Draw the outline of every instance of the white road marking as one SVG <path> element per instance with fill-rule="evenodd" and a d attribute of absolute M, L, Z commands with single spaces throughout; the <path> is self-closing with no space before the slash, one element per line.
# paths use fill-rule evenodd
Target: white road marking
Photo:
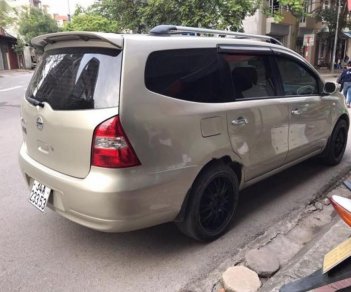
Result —
<path fill-rule="evenodd" d="M 0 92 L 4 92 L 12 90 L 23 87 L 24 86 L 16 86 L 12 87 L 3 89 L 0 89 Z"/>

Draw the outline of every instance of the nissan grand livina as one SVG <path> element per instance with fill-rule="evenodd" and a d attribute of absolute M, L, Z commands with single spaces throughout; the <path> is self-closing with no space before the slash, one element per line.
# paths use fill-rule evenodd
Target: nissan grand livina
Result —
<path fill-rule="evenodd" d="M 21 118 L 23 141 L 19 156 L 20 166 L 29 187 L 29 201 L 42 212 L 49 208 L 70 220 L 93 229 L 110 232 L 124 232 L 168 222 L 175 222 L 181 231 L 192 238 L 202 241 L 215 240 L 227 230 L 237 209 L 240 190 L 250 185 L 313 156 L 318 157 L 321 162 L 333 166 L 341 161 L 346 147 L 349 124 L 349 118 L 343 95 L 337 91 L 335 83 L 324 83 L 316 70 L 298 54 L 286 48 L 270 37 L 212 30 L 165 25 L 154 28 L 146 35 L 94 33 L 90 32 L 66 32 L 43 35 L 32 39 L 32 45 L 43 54 L 29 85 L 21 106 Z"/>

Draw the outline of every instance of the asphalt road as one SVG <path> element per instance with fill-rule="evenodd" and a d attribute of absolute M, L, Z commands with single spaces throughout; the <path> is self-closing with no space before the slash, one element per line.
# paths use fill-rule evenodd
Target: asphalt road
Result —
<path fill-rule="evenodd" d="M 50 210 L 43 214 L 28 203 L 29 192 L 20 173 L 17 158 L 22 136 L 19 115 L 19 105 L 30 77 L 31 73 L 21 72 L 6 74 L 0 72 L 0 233 L 0 291 L 175 291 L 179 291 L 192 281 L 204 277 L 224 260 L 233 255 L 243 246 L 294 210 L 305 204 L 340 171 L 350 168 L 351 157 L 349 144 L 344 158 L 341 164 L 333 168 L 324 167 L 312 160 L 301 164 L 251 187 L 243 192 L 240 204 L 240 210 L 229 232 L 217 241 L 209 244 L 196 243 L 180 234 L 171 223 L 135 232 L 120 234 L 106 234 L 87 229 L 65 219 Z"/>

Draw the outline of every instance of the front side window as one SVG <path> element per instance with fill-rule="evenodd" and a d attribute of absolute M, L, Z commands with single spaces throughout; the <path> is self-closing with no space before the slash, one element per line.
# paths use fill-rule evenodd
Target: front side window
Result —
<path fill-rule="evenodd" d="M 289 58 L 279 56 L 276 58 L 281 77 L 284 94 L 290 96 L 298 96 L 315 95 L 319 93 L 319 89 L 318 82 L 315 76 L 309 71 L 301 64 Z"/>
<path fill-rule="evenodd" d="M 27 89 L 26 96 L 41 102 L 47 102 L 55 110 L 69 110 L 92 109 L 106 108 L 118 106 L 120 72 L 121 68 L 121 50 L 100 49 L 78 48 L 70 48 L 51 51 L 44 53 L 41 63 L 37 68 Z"/>
<path fill-rule="evenodd" d="M 150 54 L 147 61 L 145 71 L 145 84 L 148 89 L 154 92 L 171 97 L 188 101 L 207 103 L 213 103 L 226 102 L 230 97 L 230 85 L 224 83 L 223 68 L 225 64 L 219 57 L 215 48 L 211 49 L 185 49 L 157 51 Z"/>
<path fill-rule="evenodd" d="M 233 88 L 233 99 L 237 100 L 245 98 L 260 98 L 271 97 L 276 95 L 275 87 L 273 81 L 269 64 L 269 57 L 264 55 L 240 54 L 233 53 L 231 54 L 223 54 L 223 58 L 228 65 L 231 73 Z"/>

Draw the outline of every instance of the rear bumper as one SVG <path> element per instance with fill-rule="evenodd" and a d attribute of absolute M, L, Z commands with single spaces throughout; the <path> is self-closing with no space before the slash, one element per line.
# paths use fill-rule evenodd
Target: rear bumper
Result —
<path fill-rule="evenodd" d="M 169 171 L 147 174 L 136 167 L 128 169 L 108 169 L 92 167 L 87 177 L 83 179 L 68 176 L 53 170 L 42 165 L 27 155 L 25 143 L 20 150 L 19 160 L 21 169 L 29 186 L 36 180 L 51 188 L 52 192 L 49 199 L 48 207 L 70 220 L 87 227 L 105 232 L 121 232 L 135 230 L 167 222 L 173 221 L 178 214 L 185 196 L 195 177 L 197 169 L 193 167 L 183 168 Z"/>

